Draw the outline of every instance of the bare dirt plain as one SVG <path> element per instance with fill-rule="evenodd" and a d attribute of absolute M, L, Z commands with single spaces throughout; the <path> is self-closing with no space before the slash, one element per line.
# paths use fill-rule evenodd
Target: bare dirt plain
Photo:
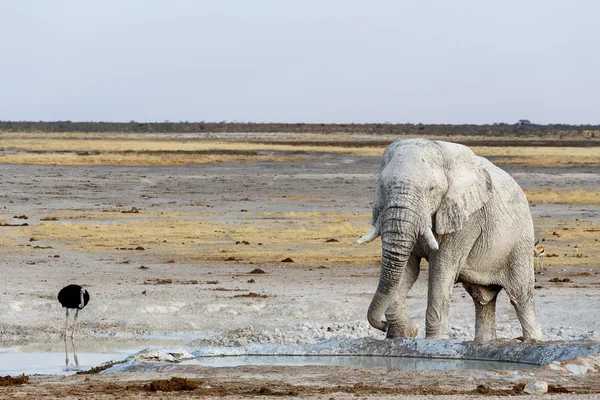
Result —
<path fill-rule="evenodd" d="M 331 152 L 324 146 L 321 151 L 264 150 L 248 153 L 233 149 L 219 154 L 245 157 L 243 161 L 177 165 L 74 165 L 22 164 L 0 159 L 0 184 L 0 244 L 3 256 L 0 271 L 0 345 L 60 344 L 65 315 L 55 299 L 59 288 L 71 282 L 85 285 L 92 295 L 91 302 L 81 314 L 79 353 L 90 347 L 134 342 L 144 346 L 152 335 L 183 336 L 179 343 L 190 346 L 260 343 L 304 344 L 331 338 L 384 337 L 368 326 L 365 314 L 378 280 L 379 242 L 360 247 L 353 241 L 369 229 L 370 206 L 380 161 L 370 150 L 366 156 L 355 150 Z M 191 365 L 150 371 L 67 376 L 32 376 L 29 384 L 0 387 L 0 396 L 19 398 L 141 398 L 150 394 L 143 386 L 152 380 L 183 376 L 198 384 L 197 390 L 174 393 L 175 397 L 237 398 L 258 397 L 323 398 L 397 398 L 403 394 L 425 399 L 442 395 L 491 397 L 521 394 L 516 385 L 538 379 L 569 389 L 572 398 L 595 398 L 600 391 L 599 374 L 568 375 L 543 368 L 518 374 L 499 371 L 408 372 L 344 367 L 244 367 L 210 368 Z M 536 233 L 546 248 L 545 273 L 537 276 L 537 314 L 546 340 L 599 339 L 600 279 L 600 210 L 599 204 L 560 204 L 532 202 Z M 600 189 L 600 164 L 593 161 L 571 167 L 502 165 L 502 157 L 492 157 L 528 191 L 547 189 L 598 193 Z M 473 339 L 473 305 L 459 284 L 453 294 L 450 337 L 462 340 Z M 498 332 L 503 341 L 520 336 L 519 324 L 505 295 L 498 302 Z M 420 326 L 424 327 L 427 269 L 423 264 L 421 276 L 412 291 L 407 308 Z M 24 150 L 4 147 L 2 156 L 13 157 Z M 209 151 L 192 156 L 203 158 Z"/>

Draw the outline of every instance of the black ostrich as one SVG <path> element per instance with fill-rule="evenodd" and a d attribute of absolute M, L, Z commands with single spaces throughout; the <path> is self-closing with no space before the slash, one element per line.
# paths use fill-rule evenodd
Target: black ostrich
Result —
<path fill-rule="evenodd" d="M 90 296 L 87 290 L 78 285 L 72 284 L 61 289 L 58 295 L 58 299 L 62 306 L 66 308 L 65 338 L 67 337 L 68 325 L 69 309 L 76 309 L 74 320 L 73 330 L 71 336 L 73 338 L 76 331 L 77 321 L 79 310 L 83 309 L 89 302 Z"/>

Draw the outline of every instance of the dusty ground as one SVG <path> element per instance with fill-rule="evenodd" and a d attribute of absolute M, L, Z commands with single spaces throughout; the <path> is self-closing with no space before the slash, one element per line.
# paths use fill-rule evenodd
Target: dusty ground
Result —
<path fill-rule="evenodd" d="M 365 315 L 378 278 L 379 242 L 359 247 L 353 241 L 369 229 L 370 205 L 379 164 L 379 157 L 327 152 L 309 155 L 309 161 L 293 161 L 169 166 L 77 166 L 0 164 L 0 244 L 3 255 L 0 271 L 0 345 L 46 342 L 59 343 L 65 316 L 55 298 L 59 288 L 69 283 L 86 284 L 92 299 L 80 316 L 82 341 L 79 352 L 92 341 L 140 340 L 145 335 L 186 333 L 188 345 L 241 345 L 249 342 L 306 343 L 333 337 L 383 337 L 367 325 Z M 199 380 L 199 388 L 190 394 L 210 397 L 287 396 L 309 398 L 389 398 L 404 394 L 419 394 L 423 398 L 441 394 L 507 395 L 514 385 L 534 379 L 528 373 L 516 376 L 506 372 L 481 371 L 445 372 L 408 372 L 331 367 L 281 367 L 203 368 L 190 366 L 177 371 L 177 375 Z M 600 307 L 600 207 L 594 204 L 531 204 L 537 234 L 546 248 L 546 272 L 538 276 L 537 309 L 546 339 L 600 339 L 597 311 Z M 172 377 L 168 370 L 154 372 L 62 377 L 48 376 L 34 377 L 29 385 L 0 387 L 0 395 L 33 398 L 42 397 L 135 398 L 147 395 L 141 386 L 152 379 Z M 600 167 L 588 164 L 576 167 L 540 167 L 504 166 L 526 190 L 600 190 Z M 473 338 L 473 305 L 459 285 L 453 295 L 450 337 L 466 340 Z M 566 376 L 545 370 L 536 372 L 536 376 L 581 394 L 600 392 L 598 376 Z M 500 338 L 511 339 L 520 335 L 519 324 L 505 295 L 499 300 L 498 325 Z M 420 327 L 424 326 L 427 270 L 425 266 L 407 306 Z"/>

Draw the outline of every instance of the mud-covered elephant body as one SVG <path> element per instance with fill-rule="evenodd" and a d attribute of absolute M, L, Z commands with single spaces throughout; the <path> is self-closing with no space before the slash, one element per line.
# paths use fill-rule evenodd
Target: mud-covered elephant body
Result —
<path fill-rule="evenodd" d="M 467 147 L 453 143 L 420 139 L 394 141 L 384 152 L 379 180 L 375 191 L 372 220 L 373 230 L 359 239 L 358 243 L 367 243 L 380 235 L 382 243 L 382 265 L 379 284 L 368 311 L 368 321 L 376 328 L 387 331 L 387 337 L 414 337 L 417 333 L 417 327 L 407 314 L 405 307 L 406 295 L 419 275 L 419 265 L 422 258 L 428 259 L 429 266 L 428 299 L 426 317 L 426 338 L 446 338 L 452 286 L 460 281 L 474 300 L 476 315 L 475 340 L 490 340 L 496 338 L 495 317 L 496 295 L 504 288 L 515 309 L 523 330 L 524 339 L 541 339 L 541 332 L 536 320 L 534 302 L 534 272 L 531 251 L 534 241 L 533 224 L 526 197 L 520 187 L 508 174 L 485 159 L 477 156 Z M 383 313 L 387 321 L 382 322 Z"/>

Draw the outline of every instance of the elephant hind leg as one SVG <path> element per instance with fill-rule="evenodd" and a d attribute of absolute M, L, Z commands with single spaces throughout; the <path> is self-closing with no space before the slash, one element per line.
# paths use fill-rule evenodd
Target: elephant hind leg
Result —
<path fill-rule="evenodd" d="M 511 280 L 511 284 L 504 287 L 511 302 L 516 311 L 517 316 L 521 324 L 523 332 L 523 338 L 526 340 L 542 340 L 542 334 L 535 314 L 534 293 L 534 282 L 535 280 L 531 262 L 524 268 L 517 268 L 513 270 L 518 272 Z"/>
<path fill-rule="evenodd" d="M 483 286 L 464 283 L 462 284 L 466 290 L 471 296 L 474 302 L 476 323 L 475 328 L 475 341 L 487 341 L 496 339 L 496 301 L 498 293 L 503 289 L 499 286 Z"/>

